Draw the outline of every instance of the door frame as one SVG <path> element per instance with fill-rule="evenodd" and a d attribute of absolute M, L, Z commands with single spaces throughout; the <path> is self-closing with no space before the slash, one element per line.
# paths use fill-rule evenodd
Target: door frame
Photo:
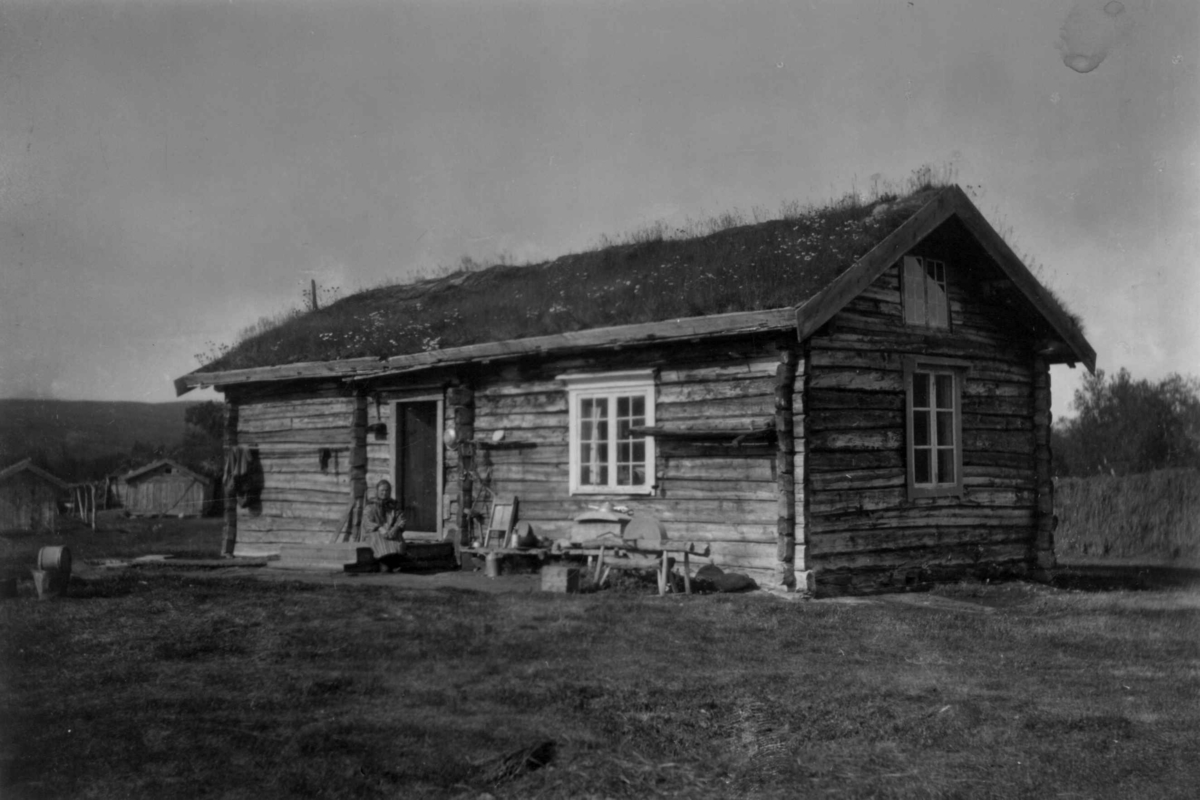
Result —
<path fill-rule="evenodd" d="M 444 520 L 444 482 L 445 478 L 444 413 L 444 397 L 441 393 L 414 395 L 389 401 L 389 411 L 392 422 L 389 440 L 391 467 L 391 478 L 398 499 L 401 492 L 402 480 L 402 467 L 399 455 L 399 407 L 406 404 L 435 402 L 436 408 L 436 531 L 426 531 L 409 529 L 409 533 L 432 535 L 440 540 L 443 534 Z"/>

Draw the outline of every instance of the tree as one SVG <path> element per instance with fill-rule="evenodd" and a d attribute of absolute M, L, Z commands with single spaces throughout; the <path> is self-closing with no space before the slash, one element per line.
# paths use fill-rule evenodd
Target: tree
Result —
<path fill-rule="evenodd" d="M 1134 379 L 1124 367 L 1113 378 L 1100 371 L 1085 378 L 1083 386 L 1074 393 L 1073 406 L 1078 415 L 1075 419 L 1061 419 L 1054 425 L 1052 443 L 1055 459 L 1055 472 L 1059 476 L 1101 474 L 1123 475 L 1171 467 L 1200 467 L 1200 381 L 1173 374 L 1156 383 Z"/>
<path fill-rule="evenodd" d="M 225 421 L 225 409 L 222 403 L 214 401 L 205 401 L 188 407 L 185 411 L 186 428 L 183 441 L 174 454 L 179 461 L 195 471 L 212 476 L 220 475 L 223 463 L 223 441 Z"/>

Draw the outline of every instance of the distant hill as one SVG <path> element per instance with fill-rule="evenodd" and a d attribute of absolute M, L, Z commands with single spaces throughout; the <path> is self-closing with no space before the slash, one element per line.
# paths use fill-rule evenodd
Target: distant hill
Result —
<path fill-rule="evenodd" d="M 183 440 L 185 428 L 185 409 L 193 403 L 160 403 L 0 399 L 0 468 L 28 456 L 44 455 L 51 461 L 87 461 L 114 453 L 129 453 L 135 442 L 153 446 L 175 447 Z"/>

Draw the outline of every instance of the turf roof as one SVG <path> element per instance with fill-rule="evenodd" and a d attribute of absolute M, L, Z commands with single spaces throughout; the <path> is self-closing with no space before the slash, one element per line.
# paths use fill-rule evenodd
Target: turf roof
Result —
<path fill-rule="evenodd" d="M 368 289 L 245 340 L 198 373 L 363 357 L 389 357 L 461 346 L 607 327 L 734 312 L 785 308 L 805 302 L 897 228 L 939 190 L 926 188 L 903 198 L 867 204 L 841 203 L 784 219 L 732 228 L 692 239 L 666 239 L 612 246 L 528 266 L 498 266 L 414 283 Z"/>

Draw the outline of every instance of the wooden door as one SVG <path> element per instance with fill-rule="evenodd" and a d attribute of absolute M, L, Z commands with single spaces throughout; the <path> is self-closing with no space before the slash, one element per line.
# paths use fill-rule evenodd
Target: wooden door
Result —
<path fill-rule="evenodd" d="M 438 472 L 439 454 L 438 405 L 436 401 L 402 402 L 397 404 L 396 453 L 397 457 L 396 498 L 406 517 L 408 531 L 437 533 L 438 529 Z"/>

